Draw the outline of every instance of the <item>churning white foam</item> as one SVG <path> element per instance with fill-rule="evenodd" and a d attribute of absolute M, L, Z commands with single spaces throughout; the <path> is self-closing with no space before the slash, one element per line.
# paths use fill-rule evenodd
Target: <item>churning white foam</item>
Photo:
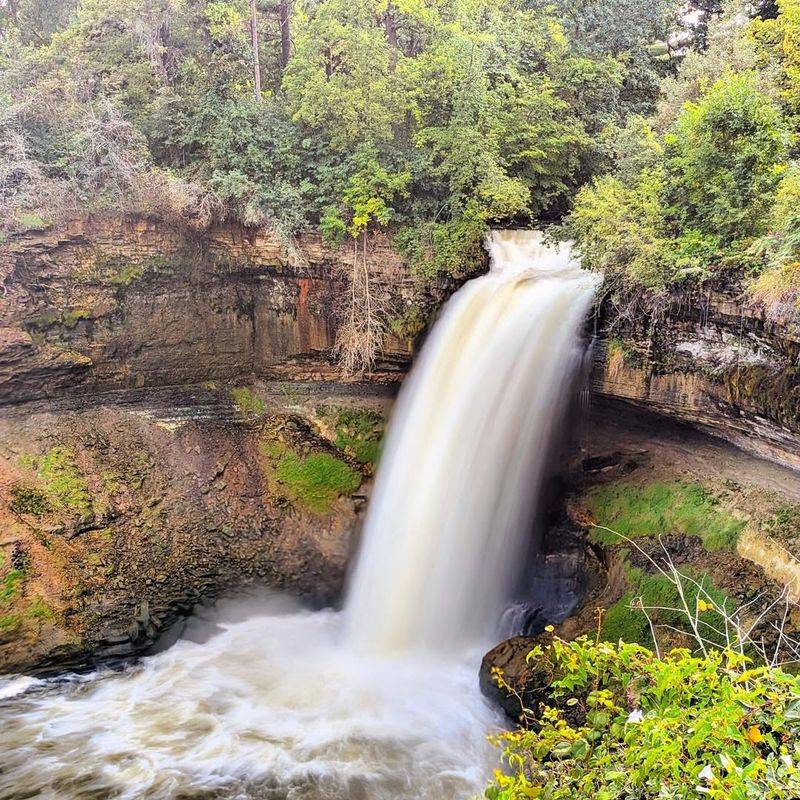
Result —
<path fill-rule="evenodd" d="M 308 800 L 415 800 L 468 797 L 480 791 L 493 756 L 484 736 L 501 723 L 476 688 L 475 658 L 444 659 L 401 656 L 389 658 L 355 656 L 341 641 L 341 615 L 331 611 L 309 612 L 292 607 L 286 599 L 274 596 L 230 602 L 192 622 L 184 638 L 167 651 L 122 672 L 106 672 L 47 690 L 41 685 L 0 704 L 1 798 L 168 800 L 208 797 Z"/>

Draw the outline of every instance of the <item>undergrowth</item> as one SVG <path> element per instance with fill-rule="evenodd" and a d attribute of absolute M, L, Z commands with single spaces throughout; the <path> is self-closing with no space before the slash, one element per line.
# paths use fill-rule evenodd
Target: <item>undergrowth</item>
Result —
<path fill-rule="evenodd" d="M 529 726 L 495 736 L 495 742 L 502 750 L 506 770 L 497 770 L 485 796 L 491 800 L 634 800 L 686 800 L 703 797 L 719 800 L 794 800 L 800 793 L 800 679 L 777 668 L 755 667 L 739 653 L 714 651 L 699 657 L 684 649 L 672 650 L 661 658 L 639 644 L 594 642 L 583 638 L 568 643 L 557 639 L 545 647 L 536 647 L 527 657 L 539 674 L 551 676 L 542 689 L 545 698 L 539 707 L 525 711 Z M 503 686 L 502 672 L 494 677 Z"/>

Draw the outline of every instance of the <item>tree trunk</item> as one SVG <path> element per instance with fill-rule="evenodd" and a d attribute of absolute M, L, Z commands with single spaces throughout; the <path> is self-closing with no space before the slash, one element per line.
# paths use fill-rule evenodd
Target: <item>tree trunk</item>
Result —
<path fill-rule="evenodd" d="M 251 32 L 254 93 L 256 101 L 260 103 L 262 99 L 261 76 L 259 50 L 258 21 L 256 0 L 250 0 L 251 22 L 250 21 Z"/>
<path fill-rule="evenodd" d="M 285 69 L 289 61 L 291 54 L 291 0 L 279 0 L 278 8 L 281 43 L 281 69 Z"/>
<path fill-rule="evenodd" d="M 383 22 L 389 47 L 390 65 L 390 69 L 392 72 L 395 70 L 397 61 L 397 30 L 396 21 L 394 15 L 394 8 L 391 0 L 389 0 L 386 10 L 383 15 Z"/>

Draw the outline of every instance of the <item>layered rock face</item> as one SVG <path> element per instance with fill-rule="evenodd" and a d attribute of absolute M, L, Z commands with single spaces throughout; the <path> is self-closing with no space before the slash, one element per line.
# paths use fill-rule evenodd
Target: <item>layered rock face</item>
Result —
<path fill-rule="evenodd" d="M 143 218 L 84 218 L 57 228 L 16 235 L 0 246 L 0 403 L 14 403 L 50 397 L 141 387 L 190 384 L 268 370 L 291 356 L 330 350 L 335 340 L 338 316 L 352 256 L 349 247 L 330 249 L 317 236 L 303 236 L 289 247 L 269 232 L 226 225 L 199 232 Z M 368 242 L 376 291 L 397 316 L 396 335 L 386 336 L 385 354 L 407 358 L 411 349 L 401 324 L 407 309 L 436 308 L 454 287 L 446 280 L 422 288 L 384 237 L 375 236 Z"/>
<path fill-rule="evenodd" d="M 149 219 L 83 218 L 56 229 L 27 232 L 0 245 L 0 672 L 66 665 L 144 651 L 197 602 L 257 581 L 328 603 L 338 597 L 370 474 L 375 421 L 385 415 L 386 403 L 413 346 L 401 327 L 383 343 L 385 368 L 368 381 L 343 384 L 331 356 L 351 252 L 327 248 L 316 236 L 303 237 L 290 248 L 268 233 L 223 225 L 201 233 Z M 407 309 L 436 308 L 452 288 L 446 281 L 420 288 L 384 238 L 369 240 L 376 292 L 401 320 Z"/>
<path fill-rule="evenodd" d="M 615 309 L 604 307 L 600 323 L 617 329 L 598 349 L 595 388 L 600 394 L 625 400 L 692 423 L 757 454 L 794 467 L 800 467 L 800 333 L 792 321 L 776 322 L 767 320 L 763 312 L 744 301 L 742 289 L 734 283 L 699 296 L 686 292 L 656 317 L 622 320 Z"/>

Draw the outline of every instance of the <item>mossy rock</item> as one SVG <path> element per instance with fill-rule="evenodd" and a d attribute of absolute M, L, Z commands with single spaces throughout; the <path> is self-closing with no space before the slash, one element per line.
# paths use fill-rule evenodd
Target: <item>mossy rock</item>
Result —
<path fill-rule="evenodd" d="M 643 483 L 632 481 L 617 482 L 594 487 L 580 501 L 590 514 L 593 524 L 591 530 L 592 540 L 602 544 L 616 544 L 621 540 L 613 531 L 630 539 L 644 536 L 653 537 L 673 533 L 699 537 L 708 550 L 733 549 L 746 523 L 724 508 L 714 494 L 701 484 L 674 480 Z"/>
<path fill-rule="evenodd" d="M 263 429 L 259 448 L 269 489 L 277 501 L 282 500 L 297 508 L 319 514 L 330 512 L 337 498 L 353 494 L 361 484 L 363 477 L 355 462 L 315 434 L 311 428 L 300 418 L 289 416 L 277 416 L 269 419 Z"/>

